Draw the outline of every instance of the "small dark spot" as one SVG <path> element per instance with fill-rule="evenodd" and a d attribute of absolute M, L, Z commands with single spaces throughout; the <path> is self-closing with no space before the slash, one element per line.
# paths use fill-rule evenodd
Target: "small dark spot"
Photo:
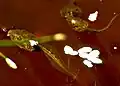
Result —
<path fill-rule="evenodd" d="M 32 46 L 34 47 L 34 48 L 33 52 L 37 52 L 41 51 L 41 48 L 37 45 Z"/>
<path fill-rule="evenodd" d="M 74 1 L 73 4 L 76 5 L 77 5 L 77 2 Z"/>

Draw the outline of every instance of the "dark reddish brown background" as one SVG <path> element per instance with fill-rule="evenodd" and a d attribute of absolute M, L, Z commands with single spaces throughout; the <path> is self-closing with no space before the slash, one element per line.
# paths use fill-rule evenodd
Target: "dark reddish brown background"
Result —
<path fill-rule="evenodd" d="M 67 63 L 67 59 L 71 57 L 70 69 L 73 71 L 77 71 L 75 70 L 80 69 L 80 71 L 77 78 L 78 82 L 73 82 L 72 85 L 74 86 L 120 86 L 119 82 L 120 78 L 120 72 L 119 74 L 120 68 L 120 53 L 119 49 L 120 37 L 120 29 L 119 31 L 120 26 L 119 21 L 120 23 L 120 18 L 117 18 L 109 29 L 105 31 L 97 34 L 93 33 L 88 34 L 86 33 L 80 33 L 74 32 L 64 19 L 60 16 L 59 12 L 61 8 L 69 3 L 69 1 L 67 0 L 0 0 L 0 23 L 5 26 L 10 27 L 13 25 L 20 28 L 24 28 L 29 31 L 35 33 L 40 34 L 40 36 L 52 34 L 59 32 L 63 32 L 67 34 L 69 36 L 68 37 L 67 41 L 61 42 L 53 42 L 50 44 L 57 48 L 60 53 L 62 59 Z M 14 70 L 8 67 L 8 66 L 2 58 L 0 58 L 0 86 L 70 86 L 70 83 L 66 83 L 67 75 L 64 74 L 58 71 L 51 66 L 50 63 L 44 55 L 43 52 L 36 53 L 32 53 L 22 50 L 21 50 L 17 47 L 8 47 L 10 48 L 1 47 L 0 50 L 2 52 L 6 55 L 10 57 L 13 61 L 15 61 L 18 66 L 18 70 Z M 114 15 L 113 14 L 115 11 L 116 13 L 120 12 L 120 4 L 119 0 L 103 0 L 103 4 L 102 2 L 101 4 L 99 0 L 76 0 L 77 4 L 78 5 L 82 8 L 83 12 L 83 19 L 87 19 L 88 15 L 92 12 L 99 11 L 99 15 L 98 20 L 94 23 L 89 23 L 92 28 L 100 29 L 106 26 L 111 19 Z M 73 57 L 66 55 L 64 55 L 63 48 L 66 44 L 71 45 L 74 49 L 78 49 L 82 46 L 87 46 L 89 45 L 100 50 L 101 52 L 101 58 L 103 59 L 104 63 L 103 65 L 96 65 L 91 69 L 88 68 L 81 62 L 79 57 Z M 0 37 L 2 40 L 5 34 L 4 33 L 0 33 Z M 118 50 L 113 50 L 113 46 L 118 46 Z M 22 53 L 18 53 L 19 50 Z M 96 81 L 96 85 L 95 84 Z"/>

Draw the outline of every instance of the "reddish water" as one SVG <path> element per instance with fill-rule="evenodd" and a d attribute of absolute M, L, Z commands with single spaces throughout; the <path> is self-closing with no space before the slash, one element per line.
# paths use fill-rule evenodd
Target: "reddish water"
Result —
<path fill-rule="evenodd" d="M 62 32 L 67 33 L 68 37 L 67 41 L 62 42 L 52 43 L 50 44 L 56 47 L 60 53 L 62 59 L 67 63 L 67 59 L 69 58 L 71 59 L 70 68 L 71 70 L 76 71 L 77 69 L 81 69 L 80 70 L 78 77 L 78 82 L 73 82 L 72 84 L 67 82 L 66 83 L 67 75 L 64 74 L 58 71 L 51 66 L 48 60 L 42 52 L 36 53 L 32 53 L 25 51 L 21 50 L 20 49 L 16 47 L 4 48 L 0 48 L 0 51 L 4 53 L 6 55 L 10 57 L 16 62 L 19 67 L 18 70 L 13 70 L 7 66 L 3 59 L 0 59 L 0 86 L 71 86 L 69 85 L 75 86 L 120 86 L 120 56 L 120 42 L 119 38 L 120 36 L 119 32 L 120 24 L 119 26 L 120 18 L 117 18 L 109 29 L 103 32 L 99 33 L 78 33 L 73 31 L 69 26 L 65 20 L 60 16 L 59 11 L 62 7 L 68 4 L 68 1 L 62 0 L 33 0 L 35 1 L 29 0 L 10 0 L 12 1 L 5 0 L 1 0 L 0 3 L 0 22 L 1 24 L 9 27 L 13 25 L 14 25 L 21 28 L 25 28 L 29 31 L 35 33 L 40 34 L 40 36 L 45 35 L 54 34 L 52 33 Z M 116 12 L 116 13 L 120 12 L 120 4 L 119 6 L 120 1 L 118 0 L 103 0 L 103 4 L 102 2 L 101 4 L 99 0 L 77 0 L 77 4 L 82 8 L 83 12 L 83 18 L 86 19 L 91 12 L 96 12 L 94 11 L 99 10 L 99 18 L 95 23 L 91 23 L 90 26 L 93 28 L 100 29 L 106 26 L 113 16 L 113 13 Z M 63 48 L 66 44 L 71 45 L 74 49 L 78 49 L 82 46 L 86 46 L 90 45 L 94 48 L 98 48 L 101 52 L 101 58 L 103 59 L 104 63 L 103 65 L 96 65 L 93 69 L 89 69 L 81 62 L 79 57 L 73 57 L 64 55 L 63 50 Z M 4 33 L 0 33 L 0 38 L 2 39 L 5 34 Z M 117 50 L 113 50 L 113 46 L 117 46 L 118 48 Z M 19 50 L 21 54 L 17 53 Z M 95 84 L 96 81 L 96 85 Z"/>

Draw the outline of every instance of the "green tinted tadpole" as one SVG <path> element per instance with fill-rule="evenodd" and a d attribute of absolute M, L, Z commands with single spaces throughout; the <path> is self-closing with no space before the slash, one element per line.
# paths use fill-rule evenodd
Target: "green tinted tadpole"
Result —
<path fill-rule="evenodd" d="M 101 32 L 106 30 L 111 26 L 113 22 L 120 14 L 120 13 L 119 13 L 114 16 L 113 17 L 108 24 L 108 25 L 103 28 L 99 30 L 92 28 L 89 27 L 89 25 L 88 21 L 83 20 L 81 16 L 82 16 L 82 11 L 80 7 L 73 4 L 75 1 L 76 0 L 71 0 L 71 2 L 67 5 L 63 7 L 60 11 L 61 16 L 66 19 L 66 20 L 68 23 L 73 29 L 74 30 L 78 32 L 80 32 L 87 31 L 85 30 L 92 32 L 90 31 L 95 32 Z"/>
<path fill-rule="evenodd" d="M 22 49 L 32 52 L 34 49 L 34 48 L 29 41 L 29 40 L 33 40 L 39 42 L 38 46 L 40 47 L 47 57 L 53 67 L 57 69 L 57 70 L 62 72 L 70 76 L 74 77 L 76 75 L 73 73 L 69 70 L 64 62 L 60 57 L 57 52 L 55 48 L 52 47 L 48 44 L 44 44 L 42 43 L 53 41 L 59 41 L 64 40 L 66 39 L 66 35 L 62 33 L 58 33 L 50 36 L 45 36 L 42 38 L 43 37 L 37 38 L 35 38 L 37 37 L 33 34 L 25 30 L 15 29 L 16 30 L 12 30 L 8 31 L 8 36 L 10 36 L 11 40 L 19 47 Z"/>

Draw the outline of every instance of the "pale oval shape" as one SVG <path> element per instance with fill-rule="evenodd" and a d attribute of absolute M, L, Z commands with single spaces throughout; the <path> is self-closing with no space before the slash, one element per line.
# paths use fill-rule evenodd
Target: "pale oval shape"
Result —
<path fill-rule="evenodd" d="M 92 48 L 90 47 L 83 47 L 78 50 L 79 53 L 83 53 L 87 52 L 87 53 L 92 51 Z"/>
<path fill-rule="evenodd" d="M 57 41 L 62 40 L 66 40 L 67 36 L 65 34 L 61 33 L 58 33 L 54 35 L 53 38 L 53 39 Z"/>
<path fill-rule="evenodd" d="M 83 62 L 86 66 L 90 68 L 93 67 L 92 63 L 90 61 L 86 60 L 83 61 Z"/>
<path fill-rule="evenodd" d="M 93 58 L 91 59 L 87 59 L 89 60 L 93 63 L 96 64 L 102 64 L 103 63 L 101 59 L 97 58 Z"/>
<path fill-rule="evenodd" d="M 72 56 L 77 55 L 78 55 L 78 52 L 77 51 L 73 51 L 70 55 L 74 55 Z"/>
<path fill-rule="evenodd" d="M 17 65 L 10 59 L 9 58 L 5 58 L 5 60 L 9 67 L 14 68 L 12 69 L 17 69 Z"/>
<path fill-rule="evenodd" d="M 90 58 L 94 58 L 99 57 L 100 54 L 99 50 L 94 50 L 90 52 L 89 55 Z"/>
<path fill-rule="evenodd" d="M 88 20 L 92 21 L 93 23 L 96 19 L 97 21 L 98 11 L 94 11 L 96 12 L 90 14 L 88 18 Z"/>
<path fill-rule="evenodd" d="M 72 47 L 71 47 L 67 45 L 64 47 L 64 53 L 67 54 L 72 54 L 73 52 L 73 51 Z"/>

